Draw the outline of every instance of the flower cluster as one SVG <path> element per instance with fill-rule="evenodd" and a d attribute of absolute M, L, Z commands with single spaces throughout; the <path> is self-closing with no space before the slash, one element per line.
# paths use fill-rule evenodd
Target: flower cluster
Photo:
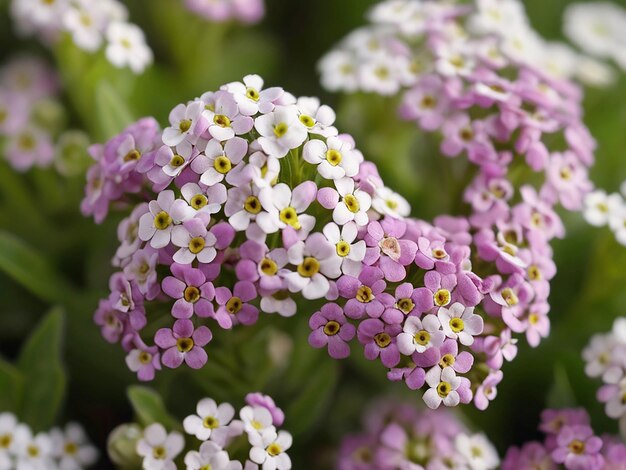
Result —
<path fill-rule="evenodd" d="M 608 435 L 596 436 L 590 425 L 589 414 L 583 409 L 546 409 L 542 414 L 539 428 L 546 436 L 544 442 L 533 441 L 526 443 L 520 447 L 513 447 L 509 449 L 502 463 L 502 470 L 513 470 L 531 468 L 553 469 L 562 468 L 574 470 L 580 469 L 593 470 L 621 469 L 626 461 L 626 447 L 618 437 Z"/>
<path fill-rule="evenodd" d="M 261 20 L 265 12 L 264 0 L 184 0 L 185 5 L 188 10 L 212 22 L 222 22 L 230 20 L 234 20 L 248 24 L 255 23 Z"/>
<path fill-rule="evenodd" d="M 462 468 L 488 470 L 498 468 L 499 460 L 496 450 L 484 434 L 472 434 L 459 420 L 454 414 L 443 410 L 421 410 L 407 404 L 389 403 L 376 404 L 366 415 L 363 431 L 358 434 L 348 436 L 343 439 L 335 467 L 339 470 L 382 470 L 405 469 L 417 470 L 424 469 Z"/>
<path fill-rule="evenodd" d="M 510 360 L 516 353 L 514 333 L 524 334 L 533 348 L 550 332 L 548 319 L 550 282 L 556 272 L 550 240 L 564 236 L 564 227 L 555 210 L 558 205 L 576 211 L 583 209 L 585 195 L 594 188 L 588 178 L 588 170 L 593 161 L 594 141 L 582 121 L 581 92 L 560 68 L 538 60 L 538 53 L 547 60 L 556 60 L 560 55 L 533 33 L 526 20 L 521 3 L 515 0 L 477 0 L 469 3 L 390 0 L 375 6 L 370 15 L 373 25 L 355 31 L 321 61 L 322 83 L 330 90 L 363 91 L 386 95 L 402 94 L 400 118 L 416 122 L 421 130 L 436 135 L 442 155 L 451 158 L 465 157 L 471 164 L 471 180 L 463 193 L 470 212 L 466 218 L 437 218 L 434 225 L 449 238 L 460 232 L 467 236 L 474 272 L 482 278 L 481 291 L 486 297 L 480 306 L 486 313 L 485 337 L 476 342 L 472 349 L 484 352 L 491 371 L 488 379 L 473 381 L 482 384 L 492 393 L 494 384 L 500 381 L 502 360 Z"/>
<path fill-rule="evenodd" d="M 33 433 L 28 425 L 19 422 L 15 415 L 5 412 L 0 414 L 0 468 L 9 470 L 14 469 L 39 469 L 52 470 L 73 469 L 78 470 L 89 467 L 96 462 L 98 455 L 97 449 L 89 443 L 87 436 L 81 426 L 76 423 L 68 423 L 64 429 L 54 428 L 47 432 Z"/>
<path fill-rule="evenodd" d="M 54 164 L 62 174 L 71 174 L 82 169 L 81 164 L 82 159 L 87 160 L 86 156 L 81 149 L 87 145 L 87 138 L 82 132 L 64 129 L 63 123 L 64 111 L 57 97 L 59 87 L 56 74 L 41 60 L 33 57 L 21 56 L 10 61 L 0 69 L 0 146 L 9 164 L 16 170 L 22 172 L 34 167 L 47 167 Z"/>
<path fill-rule="evenodd" d="M 586 363 L 585 372 L 590 377 L 602 379 L 603 385 L 598 391 L 597 397 L 600 402 L 605 403 L 605 409 L 608 416 L 612 418 L 617 419 L 626 425 L 626 318 L 618 318 L 614 323 L 612 331 L 608 333 L 594 335 L 587 347 L 583 352 L 583 357 Z"/>
<path fill-rule="evenodd" d="M 76 46 L 88 52 L 96 52 L 105 45 L 105 53 L 108 60 L 116 67 L 130 67 L 133 72 L 140 73 L 153 61 L 152 50 L 147 46 L 143 31 L 136 25 L 128 22 L 128 11 L 124 4 L 117 0 L 13 0 L 11 4 L 11 15 L 19 33 L 30 36 L 35 35 L 46 43 L 55 43 L 65 34 L 69 35 Z"/>
<path fill-rule="evenodd" d="M 608 194 L 602 190 L 596 190 L 586 195 L 584 202 L 584 217 L 589 224 L 599 227 L 608 225 L 613 232 L 617 241 L 626 247 L 626 203 L 624 199 L 626 196 L 626 181 L 622 186 L 621 193 L 614 193 Z"/>
<path fill-rule="evenodd" d="M 229 403 L 217 404 L 212 398 L 205 398 L 199 401 L 196 408 L 196 413 L 186 417 L 182 424 L 186 433 L 201 442 L 194 450 L 189 450 L 184 456 L 185 467 L 189 470 L 243 470 L 288 470 L 292 468 L 291 460 L 287 453 L 292 443 L 292 436 L 288 431 L 276 429 L 284 423 L 284 414 L 274 403 L 271 397 L 257 393 L 246 395 L 246 405 L 239 410 L 239 419 L 234 419 L 236 409 Z M 176 431 L 167 432 L 166 428 L 160 423 L 153 423 L 144 429 L 142 436 L 137 440 L 135 452 L 142 458 L 144 470 L 175 470 L 177 467 L 174 461 L 185 448 L 185 441 L 182 434 Z M 235 453 L 243 455 L 242 460 L 232 459 Z M 229 449 L 233 450 L 229 456 Z"/>
<path fill-rule="evenodd" d="M 565 10 L 563 22 L 565 35 L 576 45 L 590 56 L 603 60 L 611 60 L 616 63 L 621 70 L 626 70 L 626 55 L 624 51 L 626 47 L 626 9 L 618 4 L 610 2 L 590 2 L 586 3 L 573 3 Z"/>

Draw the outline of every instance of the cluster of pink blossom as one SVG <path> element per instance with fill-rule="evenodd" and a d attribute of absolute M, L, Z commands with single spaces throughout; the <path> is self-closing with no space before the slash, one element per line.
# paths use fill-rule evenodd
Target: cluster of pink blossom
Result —
<path fill-rule="evenodd" d="M 208 360 L 204 348 L 212 338 L 209 322 L 223 328 L 256 323 L 260 312 L 292 316 L 297 312 L 297 298 L 320 301 L 310 305 L 310 345 L 327 348 L 332 358 L 347 358 L 354 338 L 363 346 L 366 358 L 383 362 L 392 381 L 404 381 L 413 391 L 425 387 L 424 401 L 433 408 L 473 402 L 483 410 L 495 396 L 504 359 L 511 360 L 518 352 L 508 324 L 526 332 L 533 345 L 547 332 L 547 303 L 534 303 L 530 314 L 523 313 L 537 291 L 547 293 L 547 278 L 554 268 L 526 247 L 515 257 L 514 228 L 489 240 L 487 231 L 475 235 L 480 256 L 509 276 L 503 281 L 498 274 L 481 279 L 472 271 L 470 222 L 462 218 L 438 217 L 433 225 L 407 217 L 411 209 L 405 199 L 384 186 L 374 165 L 363 160 L 352 139 L 333 128 L 334 112 L 314 98 L 296 98 L 280 88 L 265 88 L 259 76 L 249 76 L 172 109 L 169 126 L 161 132 L 153 119 L 142 119 L 105 144 L 91 147 L 96 163 L 90 170 L 82 212 L 102 222 L 111 205 L 134 206 L 131 214 L 118 225 L 119 245 L 113 264 L 121 269 L 110 278 L 111 296 L 102 300 L 94 318 L 108 342 L 120 342 L 128 353 L 127 364 L 143 380 L 151 380 L 160 366 L 201 368 Z M 141 333 L 150 321 L 157 323 L 155 304 L 166 304 L 174 326 L 156 331 L 153 345 Z M 522 258 L 532 260 L 530 283 L 525 280 Z M 526 221 L 535 220 L 531 209 L 515 211 Z M 534 233 L 520 226 L 521 233 Z"/>
<path fill-rule="evenodd" d="M 339 470 L 390 470 L 401 469 L 420 470 L 424 469 L 431 470 L 450 468 L 463 468 L 488 470 L 497 468 L 499 463 L 498 453 L 484 434 L 472 434 L 452 412 L 441 410 L 421 410 L 411 405 L 394 402 L 381 402 L 372 407 L 365 415 L 363 431 L 358 434 L 348 436 L 343 439 L 335 467 Z"/>
<path fill-rule="evenodd" d="M 486 336 L 473 347 L 486 353 L 492 372 L 484 382 L 490 391 L 501 378 L 502 358 L 509 360 L 517 353 L 512 333 L 524 334 L 533 348 L 549 333 L 548 300 L 551 280 L 556 272 L 550 240 L 564 236 L 564 227 L 554 208 L 559 204 L 568 210 L 581 211 L 585 196 L 592 188 L 587 169 L 593 162 L 595 143 L 582 121 L 581 93 L 573 83 L 549 73 L 550 67 L 536 67 L 532 53 L 539 49 L 530 38 L 536 37 L 521 15 L 522 3 L 512 0 L 478 0 L 468 3 L 390 0 L 376 6 L 370 15 L 374 25 L 352 32 L 340 46 L 321 60 L 322 82 L 330 90 L 373 92 L 384 95 L 403 94 L 399 112 L 402 119 L 415 121 L 423 132 L 436 134 L 442 155 L 449 158 L 465 157 L 470 162 L 471 180 L 463 192 L 469 215 L 447 228 L 448 233 L 469 232 L 474 272 L 483 278 L 482 287 L 485 299 L 481 306 L 487 314 Z"/>
<path fill-rule="evenodd" d="M 19 422 L 16 416 L 11 413 L 5 412 L 0 414 L 0 469 L 26 469 L 65 470 L 69 469 L 78 470 L 92 466 L 98 458 L 98 450 L 91 445 L 82 427 L 76 423 L 69 423 L 64 429 L 54 428 L 47 432 L 41 432 L 34 434 L 29 426 Z"/>
<path fill-rule="evenodd" d="M 249 24 L 256 23 L 263 18 L 265 11 L 264 0 L 184 0 L 186 8 L 192 12 L 212 22 L 222 22 L 230 20 L 234 20 Z"/>
<path fill-rule="evenodd" d="M 117 67 L 130 67 L 133 72 L 140 73 L 153 61 L 152 50 L 147 46 L 143 31 L 136 25 L 128 22 L 128 11 L 125 5 L 118 0 L 11 0 L 11 16 L 19 33 L 30 36 L 34 35 L 47 44 L 55 43 L 65 34 L 69 35 L 76 46 L 88 52 L 96 52 L 106 43 L 105 53 L 108 60 Z"/>
<path fill-rule="evenodd" d="M 611 332 L 604 334 L 597 334 L 593 336 L 589 344 L 583 352 L 583 357 L 586 363 L 585 372 L 590 377 L 596 378 L 601 377 L 603 385 L 598 391 L 597 397 L 600 402 L 605 403 L 606 414 L 611 418 L 619 420 L 623 428 L 626 429 L 626 318 L 618 318 L 614 323 Z"/>
<path fill-rule="evenodd" d="M 72 169 L 77 163 L 75 159 L 82 154 L 77 147 L 86 145 L 86 136 L 80 131 L 64 131 L 62 122 L 64 111 L 57 98 L 59 86 L 56 74 L 41 60 L 33 57 L 21 56 L 11 60 L 0 69 L 0 145 L 9 164 L 16 170 L 22 172 L 35 166 L 48 167 L 54 163 L 59 171 L 66 174 L 72 173 Z"/>
<path fill-rule="evenodd" d="M 626 447 L 619 438 L 611 435 L 596 436 L 590 425 L 589 414 L 583 409 L 548 409 L 543 411 L 539 428 L 546 436 L 544 442 L 533 441 L 526 443 L 520 447 L 513 447 L 509 449 L 502 463 L 502 470 L 535 469 L 553 469 L 564 468 L 570 470 L 619 470 L 625 468 L 626 456 Z"/>
<path fill-rule="evenodd" d="M 202 470 L 206 469 L 219 470 L 288 470 L 293 467 L 287 452 L 292 444 L 292 436 L 288 431 L 277 429 L 283 424 L 285 417 L 283 411 L 277 407 L 271 397 L 257 393 L 250 393 L 245 397 L 246 405 L 239 410 L 239 419 L 234 419 L 236 409 L 228 402 L 217 404 L 212 398 L 205 398 L 199 401 L 196 407 L 196 413 L 186 417 L 181 424 L 188 435 L 196 438 L 202 443 L 184 455 L 184 468 L 191 470 Z M 147 426 L 139 436 L 135 436 L 136 442 L 134 451 L 142 460 L 142 468 L 146 470 L 176 470 L 177 466 L 175 462 L 185 447 L 185 440 L 182 434 L 177 431 L 168 432 L 162 424 L 157 422 Z M 111 448 L 116 449 L 115 441 L 119 439 L 119 432 L 114 430 L 110 439 L 114 444 Z M 111 456 L 116 463 L 118 459 L 114 452 Z"/>

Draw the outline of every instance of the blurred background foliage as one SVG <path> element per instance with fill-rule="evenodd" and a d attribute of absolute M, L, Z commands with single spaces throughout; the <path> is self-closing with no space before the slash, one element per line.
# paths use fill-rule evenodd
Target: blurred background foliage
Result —
<path fill-rule="evenodd" d="M 330 95 L 320 88 L 315 62 L 348 32 L 361 25 L 373 0 L 318 0 L 314 2 L 267 0 L 267 16 L 256 27 L 208 23 L 184 11 L 181 0 L 126 0 L 132 19 L 145 30 L 157 62 L 140 77 L 111 67 L 102 55 L 86 55 L 66 41 L 49 51 L 14 36 L 8 21 L 6 0 L 0 3 L 0 57 L 2 62 L 22 51 L 45 55 L 61 72 L 70 125 L 86 129 L 93 141 L 105 140 L 133 119 L 153 114 L 163 125 L 172 106 L 249 73 L 260 73 L 269 84 L 282 86 L 296 95 L 319 96 L 338 111 L 337 128 L 354 134 L 359 148 L 378 164 L 387 184 L 409 197 L 415 216 L 427 219 L 439 213 L 458 213 L 464 209 L 458 200 L 463 176 L 463 165 L 439 157 L 435 143 L 395 117 L 393 101 L 369 95 L 346 97 Z M 106 294 L 111 258 L 116 248 L 116 226 L 122 215 L 110 217 L 101 227 L 81 217 L 78 208 L 84 182 L 82 174 L 68 179 L 51 171 L 35 170 L 19 176 L 0 160 L 0 354 L 0 388 L 14 380 L 38 387 L 35 395 L 52 403 L 54 390 L 66 388 L 65 399 L 57 420 L 80 420 L 102 449 L 109 430 L 134 416 L 125 390 L 137 380 L 125 367 L 120 349 L 105 342 L 91 319 L 98 299 Z M 292 320 L 264 316 L 256 327 L 218 333 L 208 349 L 209 363 L 201 372 L 166 371 L 151 386 L 161 393 L 170 412 L 181 419 L 192 411 L 198 398 L 206 395 L 240 404 L 246 391 L 260 390 L 272 394 L 287 413 L 286 428 L 295 433 L 294 468 L 324 468 L 332 460 L 331 451 L 345 433 L 356 428 L 363 410 L 372 398 L 392 394 L 420 403 L 422 398 L 386 380 L 382 365 L 365 361 L 357 350 L 348 361 L 337 362 L 308 346 L 307 306 Z M 505 379 L 499 387 L 499 398 L 483 413 L 464 406 L 461 410 L 473 425 L 484 430 L 500 449 L 535 437 L 539 413 L 546 406 L 586 406 L 598 431 L 616 432 L 616 424 L 610 421 L 594 397 L 598 384 L 585 377 L 580 353 L 592 334 L 609 330 L 614 318 L 626 311 L 626 249 L 618 245 L 610 232 L 588 227 L 579 215 L 564 214 L 569 236 L 554 243 L 558 273 L 552 285 L 552 335 L 535 350 L 521 344 L 517 360 L 504 366 Z M 626 81 L 623 77 L 610 89 L 587 90 L 585 120 L 599 144 L 592 176 L 597 185 L 613 192 L 626 177 Z M 34 333 L 49 339 L 48 348 L 57 348 L 64 360 L 61 376 L 23 370 L 26 336 L 47 326 L 54 332 Z M 547 38 L 561 38 L 561 16 L 568 0 L 526 0 L 526 5 L 534 27 Z M 62 306 L 66 314 L 54 313 L 35 328 L 52 306 Z M 27 379 L 33 372 L 42 380 Z M 102 459 L 101 468 L 111 468 Z"/>

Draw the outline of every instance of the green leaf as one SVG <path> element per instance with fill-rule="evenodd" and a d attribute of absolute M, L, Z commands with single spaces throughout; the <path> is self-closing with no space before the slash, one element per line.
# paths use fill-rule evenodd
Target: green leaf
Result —
<path fill-rule="evenodd" d="M 64 395 L 66 384 L 65 372 L 61 360 L 61 347 L 64 328 L 64 312 L 59 308 L 55 308 L 48 313 L 31 335 L 22 349 L 17 363 L 17 367 L 24 379 L 21 408 L 19 415 L 22 420 L 27 423 L 36 431 L 49 429 L 53 424 Z"/>
<path fill-rule="evenodd" d="M 554 368 L 554 381 L 552 386 L 548 393 L 546 401 L 547 408 L 560 408 L 575 407 L 578 403 L 566 371 L 562 364 L 556 364 Z"/>
<path fill-rule="evenodd" d="M 128 397 L 135 412 L 138 420 L 144 427 L 156 422 L 163 424 L 167 429 L 180 429 L 181 426 L 179 422 L 169 414 L 161 397 L 157 392 L 147 387 L 141 386 L 129 386 L 127 393 Z"/>
<path fill-rule="evenodd" d="M 0 231 L 0 269 L 10 277 L 42 300 L 52 303 L 61 303 L 65 302 L 73 289 L 40 253 L 15 236 L 5 231 Z"/>
<path fill-rule="evenodd" d="M 11 364 L 3 359 L 0 358 L 0 410 L 5 411 L 9 411 L 14 413 L 18 412 L 23 383 L 23 378 L 21 373 Z"/>
<path fill-rule="evenodd" d="M 98 83 L 95 91 L 96 111 L 99 129 L 103 139 L 108 139 L 121 131 L 128 125 L 134 121 L 133 115 L 124 99 L 120 96 L 116 90 L 108 81 L 103 80 Z"/>

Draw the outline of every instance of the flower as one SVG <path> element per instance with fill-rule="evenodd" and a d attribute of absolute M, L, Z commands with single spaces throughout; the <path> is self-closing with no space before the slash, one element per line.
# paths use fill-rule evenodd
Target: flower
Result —
<path fill-rule="evenodd" d="M 63 430 L 56 428 L 50 431 L 52 454 L 54 458 L 59 460 L 59 468 L 78 468 L 78 469 L 90 466 L 94 464 L 98 457 L 98 452 L 96 448 L 90 444 L 86 435 L 82 427 L 77 423 L 68 423 Z"/>
<path fill-rule="evenodd" d="M 426 382 L 430 388 L 425 392 L 423 397 L 424 401 L 429 408 L 434 409 L 438 408 L 442 402 L 447 406 L 456 406 L 460 401 L 460 396 L 458 390 L 461 385 L 461 378 L 456 376 L 454 369 L 450 367 L 445 367 L 442 369 L 437 366 L 430 369 L 426 374 Z"/>
<path fill-rule="evenodd" d="M 350 349 L 347 342 L 354 338 L 356 331 L 355 327 L 350 323 L 348 323 L 342 309 L 335 303 L 328 303 L 323 306 L 320 311 L 313 314 L 309 321 L 309 326 L 313 330 L 309 337 L 309 344 L 317 348 L 328 346 L 328 351 L 330 356 L 336 359 L 340 359 L 348 357 L 350 353 Z"/>
<path fill-rule="evenodd" d="M 191 209 L 180 199 L 175 199 L 174 191 L 168 190 L 160 193 L 156 201 L 151 201 L 149 205 L 150 212 L 145 214 L 140 218 L 139 225 L 139 238 L 144 241 L 150 241 L 150 245 L 154 248 L 158 249 L 167 246 L 170 242 L 173 228 L 175 224 L 178 224 L 192 217 Z"/>
<path fill-rule="evenodd" d="M 462 304 L 457 302 L 453 304 L 449 309 L 445 307 L 440 307 L 437 314 L 442 326 L 443 331 L 448 338 L 457 339 L 462 344 L 468 346 L 474 343 L 473 337 L 482 333 L 484 324 L 482 317 L 473 313 L 474 307 L 466 307 Z"/>
<path fill-rule="evenodd" d="M 117 67 L 129 66 L 134 73 L 141 73 L 153 60 L 153 54 L 149 47 L 146 45 L 144 33 L 140 28 L 133 24 L 114 21 L 109 24 L 106 30 L 106 38 L 108 42 L 105 53 L 108 60 Z"/>
<path fill-rule="evenodd" d="M 287 184 L 280 183 L 272 187 L 264 187 L 259 194 L 259 199 L 266 212 L 259 213 L 256 218 L 256 222 L 265 233 L 271 233 L 290 227 L 297 231 L 301 239 L 305 239 L 313 227 L 316 219 L 312 216 L 304 213 L 315 199 L 317 188 L 313 182 L 308 181 L 300 184 L 291 191 Z"/>
<path fill-rule="evenodd" d="M 602 446 L 602 440 L 593 435 L 593 430 L 587 426 L 576 425 L 574 426 L 564 426 L 557 436 L 557 448 L 552 452 L 552 456 L 555 462 L 562 463 L 569 468 L 601 468 L 603 464 L 603 458 L 599 453 Z"/>
<path fill-rule="evenodd" d="M 279 158 L 283 157 L 292 149 L 299 147 L 305 140 L 307 136 L 307 131 L 305 126 L 299 119 L 297 108 L 294 106 L 277 106 L 273 112 L 255 118 L 254 127 L 261 136 L 258 141 L 262 148 L 268 155 Z"/>
<path fill-rule="evenodd" d="M 364 191 L 355 188 L 354 181 L 350 178 L 345 177 L 334 181 L 337 190 L 330 188 L 321 188 L 318 193 L 318 200 L 323 207 L 329 209 L 333 208 L 333 221 L 339 225 L 343 225 L 353 220 L 359 226 L 366 225 L 368 220 L 367 212 L 371 206 L 371 196 Z"/>
<path fill-rule="evenodd" d="M 321 140 L 311 140 L 304 145 L 303 152 L 303 157 L 305 161 L 317 165 L 317 169 L 320 175 L 328 179 L 337 180 L 346 177 L 353 177 L 357 174 L 360 161 L 356 153 L 352 148 L 352 144 L 338 137 L 328 137 L 326 144 Z"/>
<path fill-rule="evenodd" d="M 177 368 L 184 362 L 193 369 L 197 369 L 203 366 L 207 360 L 207 355 L 203 347 L 210 342 L 212 338 L 212 334 L 208 327 L 203 325 L 196 329 L 191 321 L 187 319 L 179 319 L 174 324 L 173 328 L 162 328 L 158 330 L 155 336 L 155 343 L 164 350 L 162 357 L 162 363 L 166 366 L 172 368 Z"/>
<path fill-rule="evenodd" d="M 239 416 L 244 424 L 244 428 L 248 435 L 260 434 L 264 434 L 274 429 L 273 416 L 267 408 L 263 406 L 254 405 L 244 406 L 240 411 Z"/>
<path fill-rule="evenodd" d="M 382 364 L 386 367 L 395 367 L 400 360 L 400 355 L 396 341 L 399 330 L 399 325 L 386 325 L 381 320 L 374 318 L 369 318 L 362 321 L 359 325 L 357 332 L 359 342 L 365 346 L 365 357 L 369 360 L 373 360 L 380 356 Z"/>
<path fill-rule="evenodd" d="M 206 398 L 199 401 L 196 408 L 197 414 L 188 416 L 184 419 L 183 424 L 186 433 L 193 435 L 203 442 L 210 439 L 223 448 L 233 432 L 232 428 L 236 427 L 236 423 L 230 424 L 233 418 L 235 411 L 231 404 L 225 403 L 217 405 L 215 401 L 209 398 Z"/>
<path fill-rule="evenodd" d="M 201 175 L 200 182 L 205 185 L 210 187 L 224 180 L 232 186 L 241 186 L 246 181 L 246 175 L 242 173 L 246 166 L 241 164 L 242 160 L 246 153 L 248 146 L 245 140 L 239 137 L 234 137 L 225 143 L 223 147 L 220 143 L 215 140 L 209 141 L 203 155 L 201 155 L 193 161 L 191 166 L 194 171 Z"/>
<path fill-rule="evenodd" d="M 170 268 L 173 275 L 164 279 L 162 285 L 163 292 L 176 300 L 172 308 L 172 317 L 188 319 L 195 313 L 201 317 L 207 317 L 213 315 L 213 306 L 211 302 L 215 296 L 215 290 L 212 283 L 206 281 L 206 276 L 201 270 L 185 265 L 174 263 Z"/>
<path fill-rule="evenodd" d="M 279 408 L 278 408 L 273 399 L 269 395 L 265 395 L 260 393 L 250 393 L 245 396 L 245 401 L 248 405 L 253 407 L 258 406 L 264 407 L 269 411 L 272 416 L 273 426 L 282 426 L 285 419 L 285 415 L 283 411 Z"/>
<path fill-rule="evenodd" d="M 144 430 L 143 436 L 137 443 L 136 450 L 139 456 L 143 457 L 143 468 L 146 470 L 175 470 L 176 466 L 174 460 L 184 447 L 184 441 L 183 436 L 179 433 L 174 431 L 168 434 L 164 427 L 159 423 L 153 423 Z"/>
<path fill-rule="evenodd" d="M 196 132 L 200 133 L 198 127 L 202 125 L 201 116 L 204 109 L 204 102 L 197 100 L 188 105 L 180 104 L 173 108 L 169 115 L 169 119 L 170 127 L 165 128 L 163 132 L 163 144 L 174 147 L 181 143 L 188 138 L 193 145 L 194 135 Z"/>
<path fill-rule="evenodd" d="M 470 436 L 465 434 L 459 434 L 455 440 L 455 446 L 457 450 L 466 460 L 469 467 L 474 470 L 485 470 L 497 468 L 500 462 L 498 455 L 495 448 L 488 440 L 484 434 L 475 434 Z"/>
<path fill-rule="evenodd" d="M 257 292 L 254 284 L 248 281 L 240 281 L 236 283 L 232 292 L 227 287 L 217 287 L 215 294 L 215 298 L 218 308 L 215 314 L 215 318 L 222 328 L 230 328 L 234 323 L 235 319 L 242 324 L 247 325 L 253 324 L 257 321 L 259 313 L 258 308 L 248 303 L 257 297 Z"/>
<path fill-rule="evenodd" d="M 398 348 L 401 353 L 405 355 L 410 355 L 415 352 L 422 353 L 428 348 L 441 346 L 445 338 L 443 331 L 441 331 L 441 324 L 435 315 L 427 315 L 422 319 L 415 317 L 410 317 L 406 319 L 403 328 L 403 332 L 399 334 L 397 338 Z"/>
<path fill-rule="evenodd" d="M 209 468 L 212 470 L 241 470 L 242 466 L 240 462 L 236 461 L 231 461 L 227 452 L 218 445 L 210 441 L 201 444 L 199 451 L 190 451 L 185 456 L 184 462 L 188 469 L 193 470 L 201 470 L 204 468 Z"/>
<path fill-rule="evenodd" d="M 292 435 L 285 431 L 281 431 L 277 432 L 271 429 L 261 434 L 253 434 L 249 435 L 250 442 L 252 446 L 250 453 L 250 459 L 254 462 L 262 466 L 263 470 L 268 470 L 272 469 L 281 470 L 287 470 L 291 468 L 291 461 L 289 457 L 285 452 L 291 447 L 292 441 Z"/>
<path fill-rule="evenodd" d="M 354 276 L 358 276 L 361 269 L 366 250 L 366 244 L 364 240 L 357 240 L 358 228 L 355 223 L 347 223 L 341 228 L 336 224 L 330 221 L 323 229 L 323 233 L 327 240 L 335 246 L 335 251 L 336 255 L 341 261 L 341 269 L 343 274 Z"/>

